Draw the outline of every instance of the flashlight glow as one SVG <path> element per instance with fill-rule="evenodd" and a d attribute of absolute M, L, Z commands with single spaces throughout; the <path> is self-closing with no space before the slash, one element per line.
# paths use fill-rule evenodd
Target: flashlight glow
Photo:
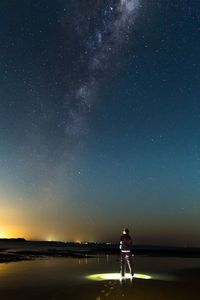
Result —
<path fill-rule="evenodd" d="M 122 278 L 120 273 L 106 273 L 102 274 L 96 274 L 90 275 L 86 277 L 88 279 L 97 281 L 112 280 L 121 280 Z M 134 277 L 131 276 L 131 274 L 126 274 L 124 278 L 127 279 L 137 278 L 138 279 L 143 279 L 147 280 L 152 278 L 151 276 L 144 274 L 134 274 Z"/>

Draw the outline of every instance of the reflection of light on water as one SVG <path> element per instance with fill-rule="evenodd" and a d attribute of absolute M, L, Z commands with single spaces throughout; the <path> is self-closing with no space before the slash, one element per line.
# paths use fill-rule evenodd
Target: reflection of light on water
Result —
<path fill-rule="evenodd" d="M 120 273 L 106 273 L 104 274 L 96 274 L 87 276 L 88 279 L 97 281 L 110 280 L 121 280 L 122 278 Z M 127 279 L 137 278 L 138 279 L 146 279 L 144 280 L 152 279 L 152 277 L 148 275 L 144 274 L 134 274 L 134 276 L 133 278 L 130 274 L 126 274 L 125 277 Z"/>
<path fill-rule="evenodd" d="M 135 273 L 133 278 L 130 274 L 126 274 L 125 276 L 125 279 L 138 279 L 149 280 L 168 281 L 174 281 L 178 280 L 178 278 L 172 275 L 162 274 L 153 274 L 149 275 L 145 274 L 141 274 L 137 273 L 136 275 Z M 113 280 L 123 280 L 124 278 L 122 278 L 120 273 L 104 273 L 102 274 L 95 274 L 86 276 L 86 278 L 92 280 L 96 281 Z"/>

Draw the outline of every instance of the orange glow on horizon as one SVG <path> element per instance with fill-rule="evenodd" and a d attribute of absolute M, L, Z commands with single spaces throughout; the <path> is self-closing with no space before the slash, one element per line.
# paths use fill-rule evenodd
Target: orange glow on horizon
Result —
<path fill-rule="evenodd" d="M 5 228 L 1 228 L 0 231 L 0 236 L 1 240 L 3 238 L 26 238 L 23 234 L 23 232 L 20 232 L 19 228 L 7 227 Z"/>
<path fill-rule="evenodd" d="M 8 238 L 8 237 L 4 232 L 0 232 L 0 238 Z"/>

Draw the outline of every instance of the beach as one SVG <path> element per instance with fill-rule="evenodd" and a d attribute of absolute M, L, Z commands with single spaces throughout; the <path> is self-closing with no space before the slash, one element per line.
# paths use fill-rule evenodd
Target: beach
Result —
<path fill-rule="evenodd" d="M 19 299 L 42 299 L 46 300 L 75 299 L 92 300 L 113 299 L 160 300 L 175 300 L 197 299 L 199 291 L 200 265 L 200 258 L 196 257 L 176 257 L 141 255 L 136 255 L 132 258 L 134 266 L 135 276 L 133 279 L 127 278 L 120 281 L 119 272 L 119 255 L 101 254 L 95 254 L 91 255 L 85 254 L 79 257 L 63 256 L 55 256 L 42 255 L 41 254 L 31 259 L 0 264 L 0 299 L 12 300 Z"/>

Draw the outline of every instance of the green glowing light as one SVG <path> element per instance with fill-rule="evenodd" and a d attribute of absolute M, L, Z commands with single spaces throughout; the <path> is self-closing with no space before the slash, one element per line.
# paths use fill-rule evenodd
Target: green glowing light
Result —
<path fill-rule="evenodd" d="M 87 276 L 88 279 L 97 281 L 112 280 L 121 280 L 122 278 L 120 273 L 106 273 L 104 274 L 95 274 Z M 134 276 L 133 278 L 130 274 L 126 274 L 125 277 L 125 279 L 133 279 L 131 278 L 143 279 L 147 280 L 152 278 L 151 276 L 144 274 L 134 274 Z"/>

